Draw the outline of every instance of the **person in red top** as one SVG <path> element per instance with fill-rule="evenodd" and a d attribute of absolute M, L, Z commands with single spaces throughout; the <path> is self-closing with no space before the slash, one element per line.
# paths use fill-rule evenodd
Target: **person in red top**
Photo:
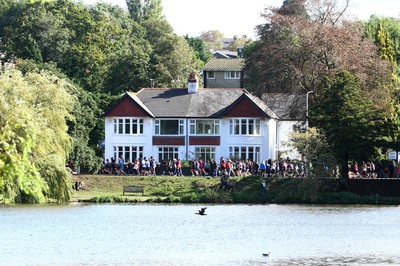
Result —
<path fill-rule="evenodd" d="M 226 172 L 226 163 L 223 157 L 221 157 L 220 160 L 220 170 L 221 174 L 227 173 Z"/>
<path fill-rule="evenodd" d="M 353 166 L 353 173 L 354 177 L 358 177 L 359 176 L 358 169 L 358 164 L 356 161 Z"/>
<path fill-rule="evenodd" d="M 205 170 L 205 164 L 201 157 L 200 157 L 198 162 L 199 164 L 199 175 L 207 175 L 206 171 Z"/>
<path fill-rule="evenodd" d="M 226 165 L 228 176 L 231 176 L 231 173 L 233 173 L 232 171 L 233 165 L 233 163 L 230 158 L 227 163 L 227 167 Z"/>

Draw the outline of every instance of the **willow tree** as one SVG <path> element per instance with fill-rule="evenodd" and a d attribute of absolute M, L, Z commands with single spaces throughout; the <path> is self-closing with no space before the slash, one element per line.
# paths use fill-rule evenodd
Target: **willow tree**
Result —
<path fill-rule="evenodd" d="M 2 115 L 0 119 L 0 173 L 1 177 L 0 184 L 0 203 L 23 202 L 38 203 L 50 198 L 60 201 L 67 201 L 70 197 L 70 178 L 65 169 L 65 162 L 70 149 L 71 141 L 67 131 L 66 119 L 73 119 L 70 114 L 70 109 L 74 102 L 73 97 L 66 92 L 67 82 L 48 73 L 30 73 L 24 74 L 14 69 L 6 69 L 0 75 L 0 111 Z"/>

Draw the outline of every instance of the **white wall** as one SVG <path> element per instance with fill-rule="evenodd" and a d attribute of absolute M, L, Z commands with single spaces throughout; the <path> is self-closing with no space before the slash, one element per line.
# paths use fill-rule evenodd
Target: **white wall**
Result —
<path fill-rule="evenodd" d="M 291 159 L 296 159 L 300 160 L 301 156 L 297 151 L 290 147 L 289 146 L 286 142 L 288 142 L 290 134 L 293 132 L 293 126 L 298 124 L 300 122 L 292 121 L 279 121 L 277 124 L 277 150 L 279 153 L 281 158 L 285 158 L 289 157 Z"/>
<path fill-rule="evenodd" d="M 215 147 L 216 149 L 216 159 L 220 158 L 221 156 L 226 158 L 229 157 L 229 146 L 246 146 L 250 145 L 259 146 L 261 151 L 260 156 L 260 160 L 275 159 L 276 155 L 276 143 L 277 139 L 276 134 L 276 121 L 272 119 L 261 119 L 260 124 L 261 136 L 233 136 L 229 134 L 230 126 L 229 118 L 225 119 L 222 119 L 220 123 L 220 146 Z M 107 117 L 105 120 L 105 158 L 110 158 L 114 156 L 113 146 L 129 146 L 133 144 L 136 146 L 143 146 L 144 148 L 143 155 L 147 157 L 151 155 L 158 159 L 158 146 L 152 146 L 152 138 L 154 131 L 154 119 L 150 118 L 144 118 L 144 135 L 124 135 L 114 134 L 114 117 Z M 186 152 L 192 157 L 195 153 L 195 146 L 180 146 L 178 152 L 180 158 L 185 159 Z M 189 126 L 187 123 L 185 131 L 188 132 Z M 185 123 L 189 121 L 189 119 L 185 119 Z M 280 133 L 284 136 L 284 131 Z"/>

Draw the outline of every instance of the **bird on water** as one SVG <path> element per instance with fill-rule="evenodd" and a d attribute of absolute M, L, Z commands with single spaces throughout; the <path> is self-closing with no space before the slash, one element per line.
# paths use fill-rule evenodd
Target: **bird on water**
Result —
<path fill-rule="evenodd" d="M 201 208 L 201 209 L 197 211 L 199 212 L 195 214 L 202 215 L 208 215 L 204 213 L 206 212 L 204 211 L 208 208 L 207 207 L 203 207 L 205 208 Z"/>

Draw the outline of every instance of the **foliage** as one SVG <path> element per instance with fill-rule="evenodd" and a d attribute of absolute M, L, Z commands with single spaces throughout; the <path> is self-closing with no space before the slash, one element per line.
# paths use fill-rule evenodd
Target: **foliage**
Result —
<path fill-rule="evenodd" d="M 44 200 L 44 195 L 59 201 L 68 201 L 70 194 L 69 177 L 65 170 L 65 163 L 70 147 L 71 142 L 67 130 L 66 119 L 71 118 L 70 112 L 74 102 L 73 98 L 66 92 L 67 82 L 48 73 L 28 73 L 24 75 L 16 70 L 6 68 L 0 75 L 1 110 L 2 116 L 0 120 L 1 144 L 1 161 L 0 165 L 4 182 L 1 183 L 2 200 L 6 202 L 24 201 L 35 202 L 40 202 Z"/>
<path fill-rule="evenodd" d="M 362 196 L 349 192 L 349 184 L 347 179 L 328 178 L 270 178 L 266 179 L 267 185 L 267 192 L 264 196 L 261 192 L 261 176 L 252 176 L 235 178 L 236 185 L 240 187 L 240 191 L 228 192 L 222 191 L 218 189 L 218 179 L 211 179 L 207 181 L 207 187 L 196 188 L 192 187 L 193 181 L 198 181 L 205 178 L 191 177 L 183 177 L 157 176 L 153 177 L 143 176 L 75 176 L 75 179 L 84 182 L 84 189 L 76 192 L 75 199 L 90 198 L 92 203 L 96 197 L 98 202 L 116 202 L 181 203 L 251 203 L 256 204 L 273 203 L 330 204 L 399 204 L 400 198 L 396 197 L 384 197 L 376 195 L 368 196 Z M 131 184 L 144 185 L 147 197 L 133 195 L 122 197 L 122 185 Z M 160 188 L 167 180 L 171 191 L 170 195 L 166 196 L 159 195 Z"/>
<path fill-rule="evenodd" d="M 141 24 L 144 21 L 148 20 L 152 18 L 156 18 L 157 19 L 161 17 L 162 13 L 162 9 L 161 0 L 128 0 L 126 1 L 128 8 L 129 12 L 133 20 Z"/>
<path fill-rule="evenodd" d="M 382 92 L 382 87 L 391 82 L 390 64 L 376 55 L 376 46 L 368 39 L 361 39 L 362 29 L 359 24 L 340 20 L 341 12 L 337 12 L 334 6 L 307 6 L 307 10 L 310 10 L 309 18 L 285 13 L 279 13 L 279 9 L 268 9 L 264 15 L 267 22 L 257 28 L 261 44 L 257 45 L 258 49 L 253 50 L 252 54 L 247 56 L 244 70 L 247 74 L 245 81 L 254 93 L 259 94 L 266 92 L 291 92 L 304 93 L 308 91 L 319 92 L 326 77 L 333 77 L 338 73 L 346 70 L 350 71 L 359 78 L 363 88 L 377 103 L 388 96 Z M 310 1 L 314 3 L 321 1 Z"/>
<path fill-rule="evenodd" d="M 187 79 L 189 74 L 200 68 L 201 63 L 193 57 L 193 50 L 189 45 L 185 38 L 174 34 L 170 24 L 163 18 L 158 19 L 151 19 L 142 24 L 146 31 L 146 38 L 149 42 L 153 50 L 150 61 L 151 63 L 149 79 L 153 79 L 157 87 L 185 87 L 187 83 Z"/>
<path fill-rule="evenodd" d="M 347 178 L 347 164 L 349 160 L 366 161 L 377 153 L 376 148 L 384 145 L 385 138 L 388 134 L 387 130 L 394 127 L 388 126 L 392 121 L 385 119 L 385 112 L 375 106 L 369 96 L 362 91 L 360 82 L 358 78 L 348 72 L 339 73 L 334 79 L 328 79 L 325 86 L 316 96 L 316 103 L 311 110 L 312 123 L 322 130 L 331 148 L 332 153 L 338 161 L 342 168 L 342 176 Z"/>
<path fill-rule="evenodd" d="M 316 174 L 320 176 L 324 174 L 324 169 L 334 169 L 336 165 L 336 161 L 334 157 L 331 152 L 331 148 L 327 142 L 326 137 L 323 133 L 318 131 L 316 127 L 312 127 L 305 132 L 293 132 L 290 136 L 287 145 L 296 149 L 300 154 L 304 155 L 308 162 L 312 163 L 311 173 Z"/>
<path fill-rule="evenodd" d="M 246 35 L 244 35 L 241 37 L 234 36 L 234 40 L 230 43 L 227 49 L 231 51 L 237 51 L 238 48 L 244 48 L 247 43 L 251 41 L 249 38 L 248 40 Z"/>
<path fill-rule="evenodd" d="M 282 5 L 277 11 L 279 14 L 289 16 L 298 16 L 306 19 L 310 18 L 307 12 L 305 4 L 305 0 L 284 0 Z"/>
<path fill-rule="evenodd" d="M 79 166 L 90 172 L 95 172 L 100 168 L 101 160 L 97 154 L 96 156 L 95 148 L 99 142 L 99 141 L 103 139 L 104 134 L 95 133 L 96 137 L 91 137 L 92 143 L 89 143 L 90 139 L 90 134 L 87 132 L 92 132 L 98 123 L 103 124 L 103 120 L 98 118 L 101 116 L 102 112 L 98 107 L 101 102 L 98 98 L 97 100 L 95 94 L 86 91 L 77 85 L 69 81 L 67 86 L 65 86 L 66 91 L 75 99 L 71 112 L 71 117 L 67 120 L 68 128 L 68 132 L 71 137 L 71 151 L 68 158 L 73 161 L 76 167 Z M 39 73 L 44 70 L 50 71 L 62 79 L 67 79 L 67 77 L 51 64 L 46 63 L 38 64 L 30 60 L 18 61 L 17 68 L 23 73 Z"/>
<path fill-rule="evenodd" d="M 208 50 L 206 45 L 204 41 L 199 37 L 190 37 L 187 35 L 186 34 L 185 38 L 189 45 L 194 51 L 194 54 L 195 60 L 201 60 L 201 66 L 202 66 L 210 59 L 212 55 L 210 51 Z"/>
<path fill-rule="evenodd" d="M 112 195 L 108 195 L 110 196 L 98 196 L 91 199 L 90 200 L 91 202 L 100 203 L 120 203 L 125 202 L 125 199 L 121 198 L 123 197 Z"/>
<path fill-rule="evenodd" d="M 393 51 L 394 53 L 394 61 L 397 67 L 395 71 L 398 77 L 400 73 L 400 35 L 400 22 L 398 19 L 390 17 L 380 17 L 372 14 L 368 21 L 364 22 L 365 31 L 364 35 L 374 41 L 378 46 L 380 51 L 387 50 L 391 52 L 386 56 L 382 54 L 381 55 L 388 58 L 390 62 L 393 62 L 391 58 Z"/>
<path fill-rule="evenodd" d="M 205 43 L 208 49 L 210 49 L 217 50 L 222 49 L 222 44 L 221 39 L 225 36 L 220 31 L 216 30 L 210 30 L 201 33 L 200 37 Z"/>

